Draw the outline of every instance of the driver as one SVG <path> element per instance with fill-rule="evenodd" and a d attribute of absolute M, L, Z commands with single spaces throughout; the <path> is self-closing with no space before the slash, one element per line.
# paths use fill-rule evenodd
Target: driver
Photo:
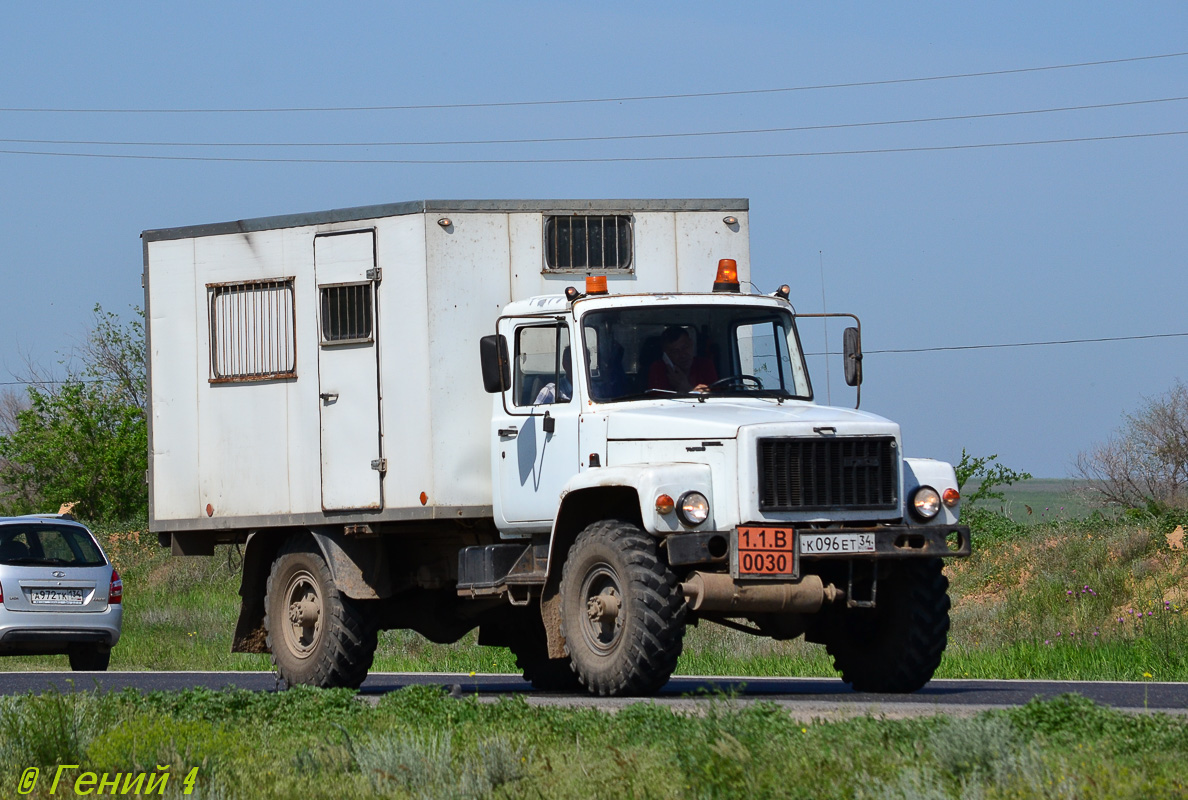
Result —
<path fill-rule="evenodd" d="M 661 336 L 662 356 L 649 367 L 648 385 L 650 389 L 670 390 L 681 393 L 709 391 L 709 385 L 717 381 L 717 373 L 710 358 L 695 356 L 693 340 L 688 330 L 682 326 L 669 326 Z"/>

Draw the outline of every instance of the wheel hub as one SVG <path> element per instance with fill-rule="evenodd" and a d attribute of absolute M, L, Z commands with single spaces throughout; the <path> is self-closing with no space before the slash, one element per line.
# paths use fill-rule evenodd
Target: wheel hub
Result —
<path fill-rule="evenodd" d="M 305 627 L 316 625 L 320 617 L 320 605 L 308 595 L 297 602 L 290 604 L 288 615 L 290 622 L 296 626 Z"/>
<path fill-rule="evenodd" d="M 618 617 L 620 608 L 620 599 L 617 593 L 613 588 L 609 588 L 606 592 L 588 600 L 587 607 L 587 614 L 590 620 L 597 623 L 611 622 Z"/>
<path fill-rule="evenodd" d="M 580 626 L 583 639 L 593 652 L 606 656 L 619 645 L 623 628 L 622 595 L 618 574 L 609 564 L 601 563 L 590 569 L 582 583 L 582 596 L 585 600 L 586 614 Z"/>
<path fill-rule="evenodd" d="M 288 583 L 285 595 L 287 602 L 286 614 L 289 624 L 283 627 L 284 640 L 290 652 L 300 658 L 306 658 L 314 653 L 320 637 L 323 612 L 323 602 L 317 581 L 309 572 L 302 570 L 291 577 Z"/>

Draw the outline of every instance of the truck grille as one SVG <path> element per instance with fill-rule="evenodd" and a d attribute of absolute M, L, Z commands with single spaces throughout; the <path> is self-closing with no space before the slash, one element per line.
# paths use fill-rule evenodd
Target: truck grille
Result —
<path fill-rule="evenodd" d="M 758 472 L 760 493 L 759 508 L 765 511 L 793 511 L 849 509 L 897 509 L 898 464 L 893 437 L 863 437 L 858 438 L 812 439 L 787 438 L 759 440 Z"/>

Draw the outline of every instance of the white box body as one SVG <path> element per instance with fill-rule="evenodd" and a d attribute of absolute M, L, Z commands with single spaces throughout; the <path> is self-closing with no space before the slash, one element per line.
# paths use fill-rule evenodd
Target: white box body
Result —
<path fill-rule="evenodd" d="M 607 274 L 611 294 L 703 292 L 712 288 L 719 258 L 735 259 L 743 286 L 750 277 L 747 200 L 588 200 L 580 201 L 425 201 L 145 232 L 143 236 L 150 385 L 150 526 L 154 531 L 249 530 L 265 527 L 491 517 L 491 399 L 482 386 L 478 339 L 493 332 L 502 307 L 514 300 L 584 288 L 585 274 Z M 545 220 L 556 216 L 625 217 L 631 226 L 632 250 L 629 267 L 553 269 L 546 267 Z M 367 307 L 371 317 L 350 318 L 350 310 Z M 326 304 L 348 309 L 327 318 Z"/>

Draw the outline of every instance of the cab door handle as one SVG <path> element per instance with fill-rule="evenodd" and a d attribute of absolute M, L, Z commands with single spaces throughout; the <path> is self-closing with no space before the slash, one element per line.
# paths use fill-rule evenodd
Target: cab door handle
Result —
<path fill-rule="evenodd" d="M 497 433 L 500 437 L 509 438 L 515 438 L 518 433 L 517 427 L 512 427 L 498 429 Z"/>

